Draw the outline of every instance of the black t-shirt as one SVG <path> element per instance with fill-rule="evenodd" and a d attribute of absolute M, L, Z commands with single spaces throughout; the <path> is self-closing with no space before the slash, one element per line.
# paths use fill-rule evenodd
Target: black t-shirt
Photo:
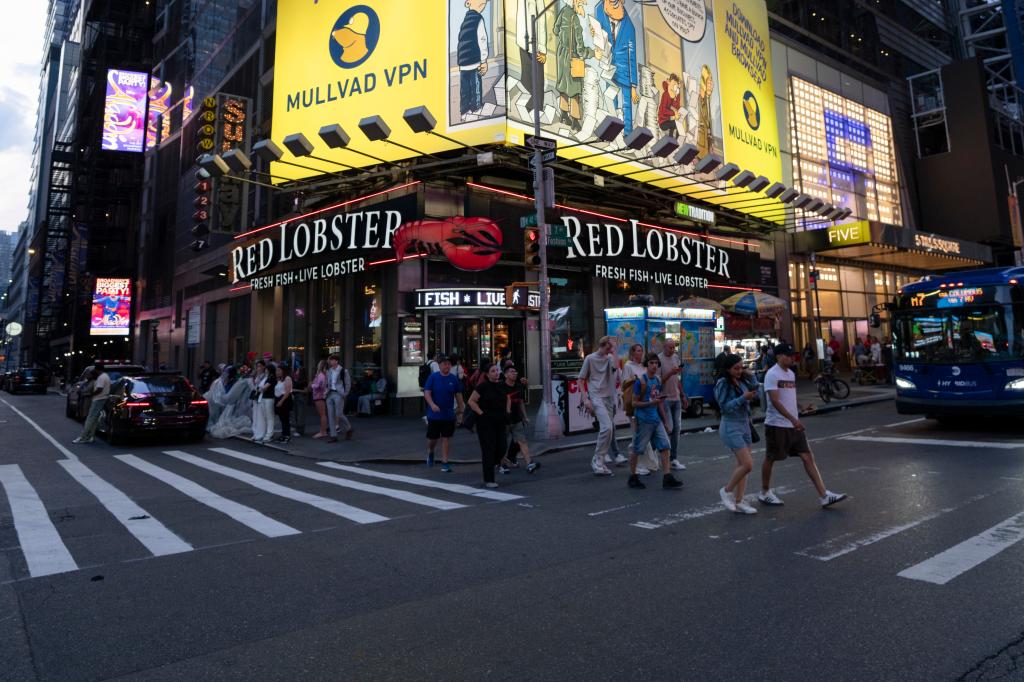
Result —
<path fill-rule="evenodd" d="M 483 412 L 483 418 L 496 419 L 504 421 L 506 415 L 507 395 L 501 383 L 494 382 L 486 380 L 475 389 L 479 395 L 478 404 Z"/>
<path fill-rule="evenodd" d="M 201 371 L 199 375 L 200 385 L 201 391 L 205 393 L 205 392 L 209 391 L 215 378 L 215 372 L 212 368 L 208 368 Z"/>
<path fill-rule="evenodd" d="M 504 380 L 501 385 L 506 395 L 511 398 L 510 413 L 508 419 L 509 423 L 518 423 L 522 421 L 522 411 L 520 406 L 524 403 L 523 392 L 525 387 L 518 381 L 510 387 Z"/>

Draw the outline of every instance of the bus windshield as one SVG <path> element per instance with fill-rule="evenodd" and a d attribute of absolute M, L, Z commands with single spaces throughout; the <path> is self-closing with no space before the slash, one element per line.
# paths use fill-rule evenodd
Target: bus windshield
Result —
<path fill-rule="evenodd" d="M 1024 356 L 1024 334 L 1021 329 L 1021 320 L 1014 320 L 1014 305 L 989 304 L 977 306 L 955 307 L 927 310 L 903 310 L 896 313 L 893 326 L 894 343 L 898 361 L 937 364 L 975 363 L 1018 360 Z"/>

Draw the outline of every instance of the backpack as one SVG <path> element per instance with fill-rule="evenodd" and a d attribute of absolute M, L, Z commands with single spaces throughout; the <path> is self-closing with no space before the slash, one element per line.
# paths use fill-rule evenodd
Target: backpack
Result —
<path fill-rule="evenodd" d="M 420 366 L 419 370 L 418 379 L 419 386 L 422 390 L 424 388 L 431 374 L 432 374 L 431 363 L 428 362 Z"/>
<path fill-rule="evenodd" d="M 634 416 L 635 412 L 633 405 L 633 387 L 637 380 L 636 376 L 622 382 L 622 396 L 624 413 L 629 417 Z"/>

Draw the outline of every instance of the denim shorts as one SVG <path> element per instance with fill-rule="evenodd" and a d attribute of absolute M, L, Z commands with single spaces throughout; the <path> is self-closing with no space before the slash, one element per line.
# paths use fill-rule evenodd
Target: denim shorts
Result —
<path fill-rule="evenodd" d="M 638 422 L 636 432 L 632 444 L 632 452 L 636 454 L 644 454 L 648 442 L 656 453 L 657 452 L 670 449 L 670 444 L 667 433 L 662 422 L 653 423 Z"/>
<path fill-rule="evenodd" d="M 752 442 L 749 422 L 728 421 L 724 420 L 720 423 L 719 434 L 721 440 L 725 446 L 731 450 L 736 450 L 751 446 Z"/>

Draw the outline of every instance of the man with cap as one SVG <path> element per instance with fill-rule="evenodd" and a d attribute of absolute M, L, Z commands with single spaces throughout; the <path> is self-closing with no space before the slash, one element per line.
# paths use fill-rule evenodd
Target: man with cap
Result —
<path fill-rule="evenodd" d="M 780 343 L 775 349 L 776 364 L 765 374 L 764 386 L 768 399 L 765 421 L 766 456 L 762 469 L 762 492 L 757 496 L 760 503 L 770 506 L 780 506 L 784 503 L 770 487 L 773 464 L 790 456 L 799 457 L 803 462 L 804 468 L 819 496 L 821 507 L 825 508 L 845 499 L 846 494 L 830 492 L 824 484 L 805 434 L 805 427 L 799 419 L 800 411 L 797 404 L 796 377 L 792 367 L 796 361 L 797 351 L 789 343 Z"/>

